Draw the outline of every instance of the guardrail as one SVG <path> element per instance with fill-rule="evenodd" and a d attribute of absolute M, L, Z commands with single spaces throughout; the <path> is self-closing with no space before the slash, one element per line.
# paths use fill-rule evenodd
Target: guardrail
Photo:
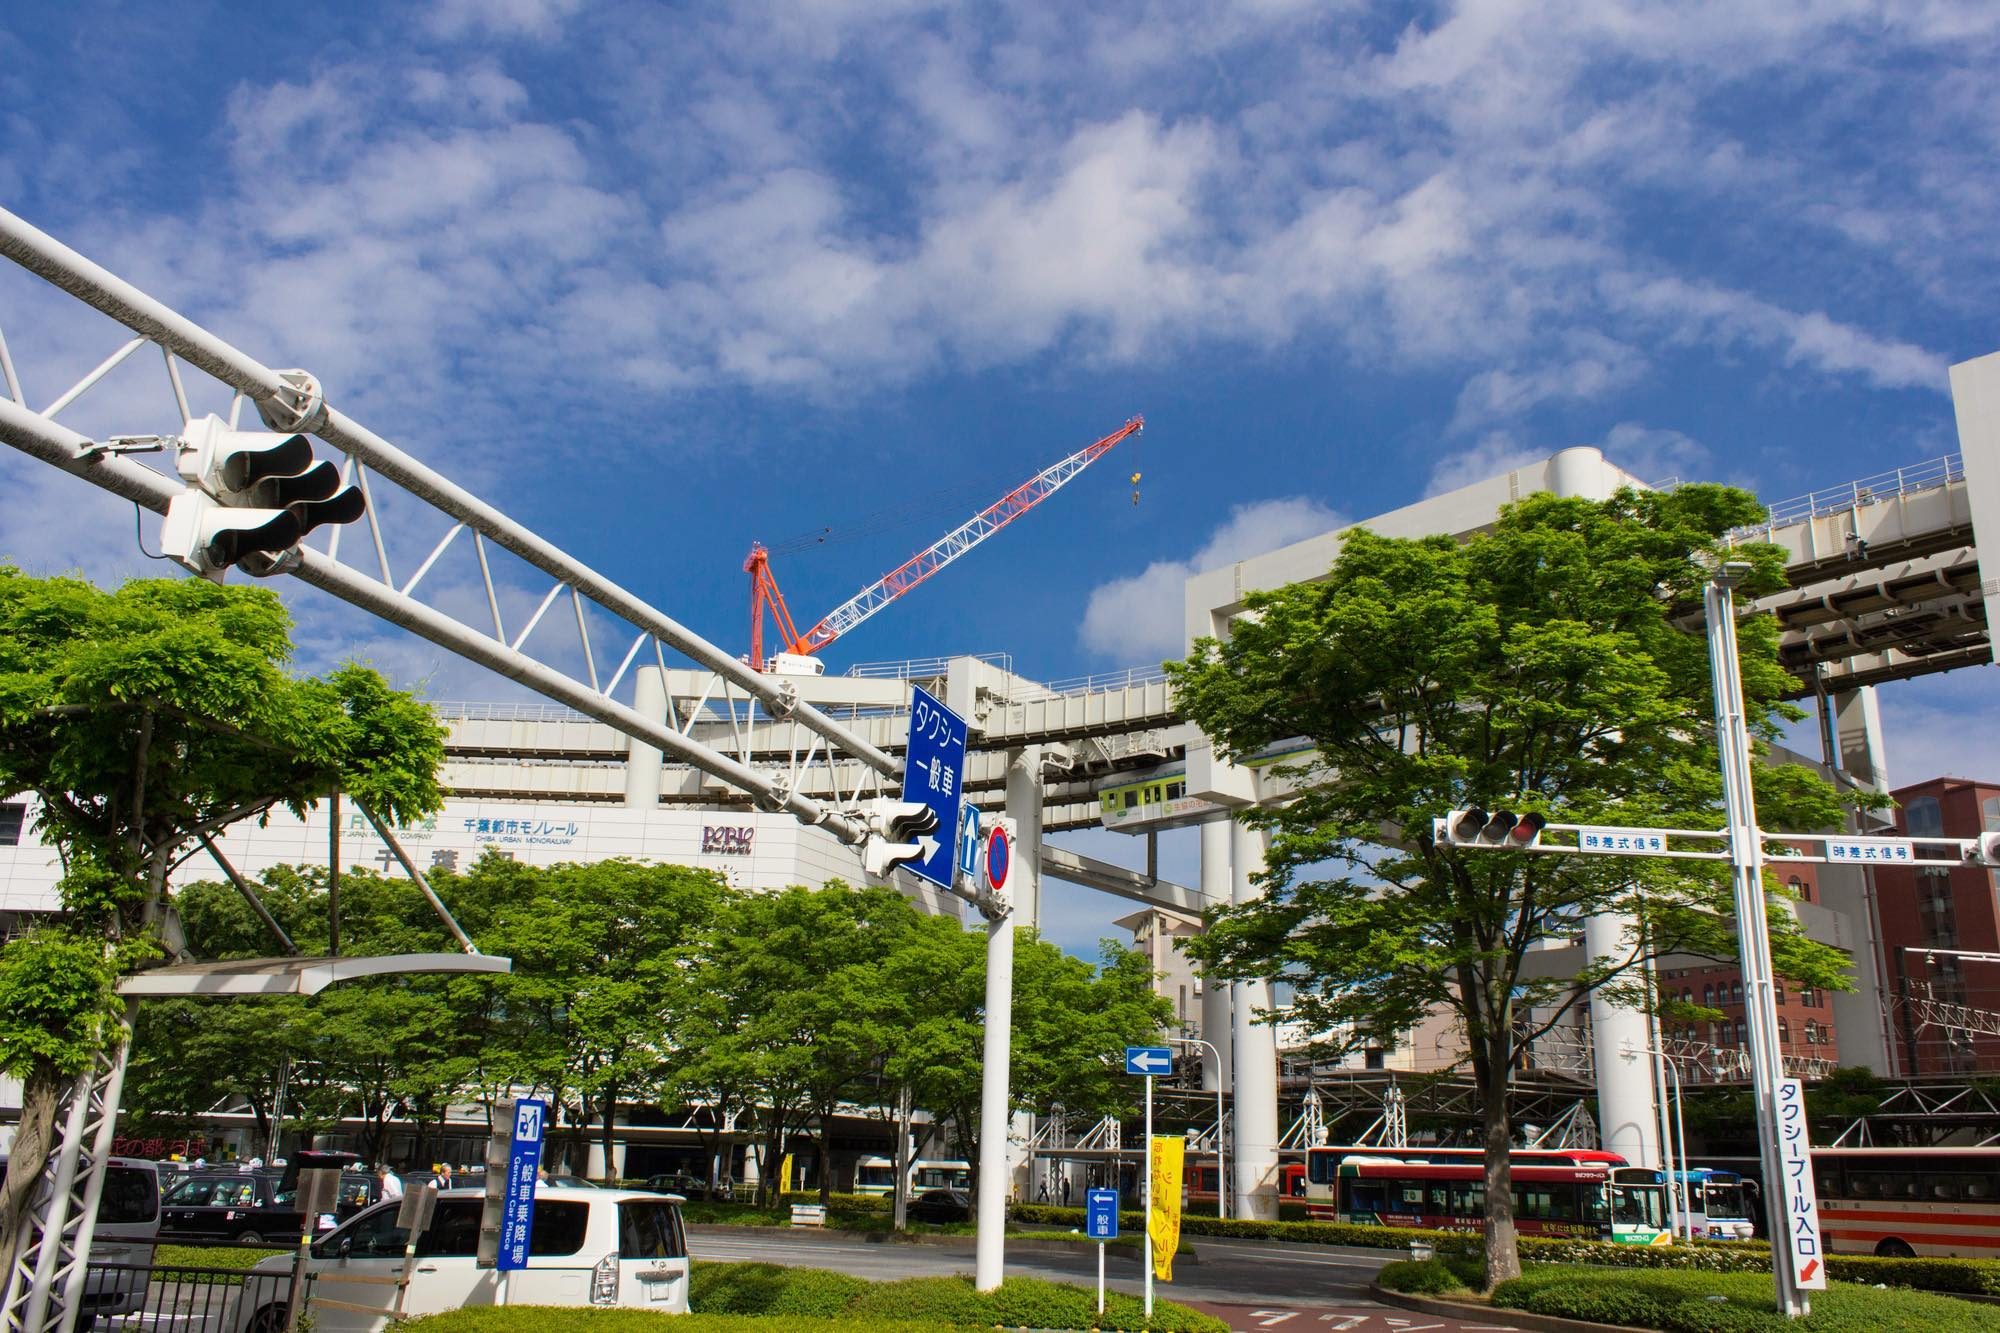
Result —
<path fill-rule="evenodd" d="M 1746 540 L 1810 521 L 1815 518 L 1881 503 L 1917 492 L 1935 489 L 1964 479 L 1963 459 L 1961 454 L 1951 454 L 1932 460 L 1868 476 L 1837 486 L 1819 490 L 1768 505 L 1768 521 L 1730 532 L 1730 540 Z"/>
<path fill-rule="evenodd" d="M 167 1265 L 144 1266 L 92 1263 L 88 1265 L 83 1311 L 94 1329 L 131 1333 L 241 1333 L 256 1328 L 258 1311 L 276 1310 L 280 1330 L 292 1279 L 291 1271 L 251 1273 L 244 1270 Z M 310 1308 L 315 1277 L 304 1274 L 306 1308 Z"/>

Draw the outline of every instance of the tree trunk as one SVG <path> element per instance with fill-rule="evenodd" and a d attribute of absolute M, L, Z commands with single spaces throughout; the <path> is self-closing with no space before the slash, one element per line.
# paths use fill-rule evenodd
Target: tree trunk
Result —
<path fill-rule="evenodd" d="M 8 1266 L 0 1271 L 0 1284 L 10 1270 L 25 1231 L 28 1216 L 37 1186 L 54 1149 L 54 1119 L 64 1080 L 53 1068 L 37 1060 L 24 1083 L 22 1112 L 7 1164 L 4 1184 L 0 1184 L 0 1257 Z"/>
<path fill-rule="evenodd" d="M 1507 1097 L 1511 1071 L 1506 1057 L 1495 1059 L 1489 1052 L 1483 1090 L 1483 1133 L 1486 1217 L 1485 1242 L 1485 1290 L 1521 1274 L 1511 1176 L 1511 1121 Z"/>
<path fill-rule="evenodd" d="M 614 1127 L 617 1096 L 617 1085 L 613 1083 L 606 1086 L 603 1096 L 601 1128 L 601 1145 L 603 1164 L 602 1180 L 605 1185 L 612 1185 L 616 1180 L 614 1145 Z"/>
<path fill-rule="evenodd" d="M 819 1201 L 822 1206 L 830 1206 L 832 1190 L 832 1163 L 830 1147 L 830 1127 L 836 1105 L 829 1103 L 818 1108 L 818 1133 L 817 1137 L 819 1186 Z"/>

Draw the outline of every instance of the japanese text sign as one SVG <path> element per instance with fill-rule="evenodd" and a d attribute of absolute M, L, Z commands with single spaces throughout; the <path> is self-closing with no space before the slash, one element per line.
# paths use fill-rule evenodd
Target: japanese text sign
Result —
<path fill-rule="evenodd" d="M 914 687 L 902 800 L 926 805 L 936 813 L 937 844 L 928 857 L 908 863 L 907 869 L 941 888 L 951 889 L 956 867 L 957 844 L 955 834 L 959 827 L 968 730 L 966 722 L 920 687 Z"/>
<path fill-rule="evenodd" d="M 1777 1100 L 1783 1215 L 1799 1288 L 1824 1289 L 1827 1284 L 1825 1265 L 1826 1243 L 1821 1226 L 1811 1162 L 1809 1130 L 1801 1080 L 1793 1078 L 1779 1079 Z"/>

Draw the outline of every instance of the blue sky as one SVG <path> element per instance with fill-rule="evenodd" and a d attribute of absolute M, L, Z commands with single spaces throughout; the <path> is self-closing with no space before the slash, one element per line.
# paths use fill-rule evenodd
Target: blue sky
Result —
<path fill-rule="evenodd" d="M 1176 646 L 1160 597 L 1188 569 L 1254 552 L 1580 442 L 1643 476 L 1732 480 L 1774 500 L 1955 450 L 1946 366 L 2000 347 L 2000 117 L 1991 94 L 2000 12 L 1988 3 L 1538 3 L 949 6 L 905 0 L 681 7 L 532 0 L 289 7 L 20 2 L 0 17 L 0 202 L 273 365 L 313 368 L 338 405 L 724 645 L 746 640 L 745 548 L 829 528 L 841 539 L 775 562 L 802 625 L 1018 480 L 1141 412 L 1149 428 L 1030 517 L 834 647 L 832 663 L 1005 650 L 1024 673 L 1050 678 L 1156 660 Z M 5 458 L 0 551 L 36 569 L 140 572 L 129 514 L 42 468 Z M 1884 690 L 1894 780 L 1995 771 L 1974 716 L 1994 717 L 1992 668 Z M 111 327 L 0 265 L 0 316 L 31 401 L 42 405 L 118 344 Z M 449 698 L 500 692 L 423 646 L 302 597 L 302 637 L 314 655 L 358 651 Z M 157 363 L 123 371 L 71 421 L 81 430 L 166 430 Z M 1085 940 L 1117 906 L 1086 899 L 1052 929 Z"/>

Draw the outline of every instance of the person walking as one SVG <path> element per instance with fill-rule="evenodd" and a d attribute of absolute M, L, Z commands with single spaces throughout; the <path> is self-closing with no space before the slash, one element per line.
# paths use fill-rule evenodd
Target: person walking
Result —
<path fill-rule="evenodd" d="M 386 1162 L 379 1164 L 377 1171 L 378 1190 L 380 1199 L 401 1199 L 405 1193 L 403 1182 Z"/>

